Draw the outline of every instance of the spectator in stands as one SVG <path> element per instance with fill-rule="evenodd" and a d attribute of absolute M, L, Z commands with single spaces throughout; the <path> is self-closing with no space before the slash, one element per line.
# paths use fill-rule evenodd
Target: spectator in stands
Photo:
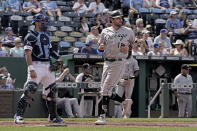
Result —
<path fill-rule="evenodd" d="M 144 39 L 146 44 L 149 48 L 149 49 L 153 48 L 153 42 L 151 37 L 149 37 L 150 35 L 149 36 L 150 32 L 151 31 L 145 30 L 142 31 L 143 35 L 143 41 Z"/>
<path fill-rule="evenodd" d="M 142 39 L 143 37 L 143 35 L 141 31 L 137 31 L 136 33 L 135 36 L 136 34 L 136 39 Z M 137 28 L 135 29 L 137 30 Z"/>
<path fill-rule="evenodd" d="M 76 82 L 78 83 L 87 82 L 87 83 L 92 82 L 94 81 L 93 76 L 89 73 L 91 73 L 91 67 L 88 63 L 84 63 L 82 67 L 82 73 L 78 74 L 76 78 Z M 86 115 L 84 116 L 92 116 L 93 106 L 93 102 L 92 98 L 88 97 L 85 97 L 84 105 L 86 110 L 83 110 L 87 112 L 83 113 Z M 88 89 L 85 89 L 87 90 L 83 90 L 86 92 L 88 92 Z"/>
<path fill-rule="evenodd" d="M 80 23 L 79 30 L 82 34 L 83 33 L 89 32 L 89 25 L 88 24 L 85 16 L 81 16 L 83 17 L 80 17 Z"/>
<path fill-rule="evenodd" d="M 23 3 L 23 7 L 22 7 L 24 11 L 31 12 L 36 14 L 40 12 L 42 9 L 42 8 L 40 4 L 37 0 L 28 0 L 28 2 L 25 2 Z"/>
<path fill-rule="evenodd" d="M 83 117 L 81 111 L 80 112 L 80 107 L 78 103 L 78 99 L 77 98 L 73 98 L 69 92 L 70 91 L 66 88 L 60 89 L 62 88 L 58 89 L 58 97 L 56 99 L 57 103 L 57 107 L 60 108 L 66 109 L 65 110 L 65 111 L 67 115 L 68 118 L 78 117 L 81 118 Z M 56 78 L 56 82 L 75 82 L 75 77 L 70 73 L 70 69 L 62 64 L 62 66 L 60 66 L 60 72 L 59 77 Z"/>
<path fill-rule="evenodd" d="M 159 41 L 164 42 L 164 47 L 167 48 L 171 48 L 171 43 L 169 37 L 167 37 L 168 31 L 167 29 L 161 29 L 160 31 L 160 35 L 158 36 L 154 39 L 154 43 L 158 43 L 161 42 Z"/>
<path fill-rule="evenodd" d="M 144 55 L 140 52 L 139 53 L 138 44 L 136 40 L 134 43 L 133 41 L 132 48 L 132 56 Z"/>
<path fill-rule="evenodd" d="M 133 15 L 134 20 L 136 17 L 137 19 L 137 16 L 139 12 L 139 8 L 144 8 L 144 0 L 130 0 L 130 11 Z"/>
<path fill-rule="evenodd" d="M 13 31 L 11 27 L 7 27 L 5 30 L 6 36 L 5 35 L 3 39 L 1 39 L 1 40 L 3 44 L 3 46 L 9 47 L 10 48 L 14 47 L 14 41 L 16 37 L 13 35 Z"/>
<path fill-rule="evenodd" d="M 135 24 L 136 19 L 135 21 L 133 17 L 132 11 L 129 11 L 129 13 L 127 17 L 124 17 L 124 22 L 125 26 L 130 27 L 131 25 L 135 25 L 136 23 Z"/>
<path fill-rule="evenodd" d="M 99 31 L 97 26 L 93 26 L 92 28 L 91 26 L 91 33 L 87 36 L 86 41 L 87 44 L 90 40 L 91 42 L 92 40 L 93 44 L 92 46 L 96 48 L 97 48 L 97 44 L 99 39 L 100 39 L 100 36 Z"/>
<path fill-rule="evenodd" d="M 21 5 L 20 0 L 6 0 L 6 4 L 5 2 L 6 7 L 6 11 L 8 11 L 17 12 L 21 10 Z"/>
<path fill-rule="evenodd" d="M 143 39 L 138 39 L 137 42 L 139 49 L 138 47 L 138 51 L 144 55 L 147 55 L 148 49 L 149 51 L 148 47 Z"/>
<path fill-rule="evenodd" d="M 166 49 L 164 46 L 164 42 L 162 41 L 160 41 L 159 44 L 160 48 L 159 51 L 161 56 L 169 56 L 170 52 L 170 49 Z"/>
<path fill-rule="evenodd" d="M 188 52 L 187 51 L 184 47 L 185 45 L 182 40 L 178 39 L 178 41 L 177 39 L 175 44 L 174 42 L 175 48 L 171 50 L 170 54 L 173 56 L 188 56 Z"/>
<path fill-rule="evenodd" d="M 2 57 L 9 56 L 7 50 L 3 47 L 2 46 L 2 41 L 0 41 L 0 57 Z"/>
<path fill-rule="evenodd" d="M 172 10 L 173 6 L 173 0 L 156 0 L 156 6 L 161 9 L 164 10 L 169 9 L 167 8 L 171 8 Z"/>
<path fill-rule="evenodd" d="M 0 11 L 5 11 L 6 7 L 5 2 L 4 0 L 0 0 Z"/>
<path fill-rule="evenodd" d="M 54 1 L 46 0 L 42 2 L 41 1 L 43 10 L 46 10 L 46 13 L 50 16 L 55 16 L 55 13 L 57 13 L 57 16 L 60 16 L 58 17 L 62 16 L 62 12 L 61 11 L 59 7 L 58 9 L 57 3 Z"/>
<path fill-rule="evenodd" d="M 98 54 L 97 49 L 92 47 L 93 43 L 93 41 L 89 40 L 91 41 L 87 41 L 87 44 L 86 42 L 85 47 L 82 47 L 81 52 L 81 53 L 94 54 Z"/>
<path fill-rule="evenodd" d="M 133 26 L 132 24 L 130 28 L 133 30 L 133 31 L 136 36 L 137 31 L 137 27 L 134 23 Z"/>
<path fill-rule="evenodd" d="M 21 40 L 18 36 L 14 41 L 15 45 L 15 47 L 11 48 L 10 51 L 10 56 L 17 57 L 24 57 L 24 50 L 25 49 L 21 48 L 21 43 L 22 45 Z"/>
<path fill-rule="evenodd" d="M 97 26 L 99 31 L 100 34 L 102 30 L 103 30 L 104 26 L 103 22 L 102 24 L 101 15 L 100 14 L 96 14 L 94 17 L 95 19 L 95 23 L 94 21 L 93 26 Z"/>
<path fill-rule="evenodd" d="M 154 0 L 144 0 L 144 7 L 147 8 L 156 8 L 156 1 Z"/>
<path fill-rule="evenodd" d="M 177 12 L 175 11 L 171 11 L 170 13 L 170 17 L 167 21 L 166 23 L 166 27 L 169 32 L 170 38 L 170 40 L 173 40 L 172 36 L 173 38 L 173 35 L 175 29 L 179 29 L 183 27 L 182 26 L 181 22 L 176 16 Z"/>
<path fill-rule="evenodd" d="M 0 74 L 4 74 L 2 75 L 6 76 L 7 79 L 6 84 L 9 84 L 14 85 L 14 84 L 16 80 L 17 79 L 12 79 L 10 76 L 10 74 L 7 69 L 6 67 L 1 67 L 0 70 Z"/>
<path fill-rule="evenodd" d="M 109 9 L 104 9 L 103 11 L 103 15 L 101 19 L 102 19 L 102 24 L 106 27 L 112 26 L 111 25 L 110 20 L 109 16 L 110 17 Z"/>
<path fill-rule="evenodd" d="M 4 89 L 8 89 L 9 90 L 14 89 L 13 85 L 9 84 L 6 84 L 7 78 L 5 75 L 1 74 L 0 75 L 0 90 Z"/>
<path fill-rule="evenodd" d="M 72 8 L 72 9 L 78 13 L 86 13 L 84 12 L 88 11 L 88 9 L 84 2 L 84 0 L 77 0 L 79 1 L 75 2 Z"/>
<path fill-rule="evenodd" d="M 176 6 L 174 7 L 178 9 L 182 9 L 186 8 L 185 0 L 173 0 L 173 5 Z"/>
<path fill-rule="evenodd" d="M 121 4 L 121 8 L 123 12 L 124 17 L 125 16 L 128 16 L 129 14 L 130 4 L 130 0 L 120 0 Z"/>
<path fill-rule="evenodd" d="M 137 32 L 142 32 L 145 28 L 144 29 L 143 19 L 140 18 L 136 20 Z"/>
<path fill-rule="evenodd" d="M 92 2 L 90 3 L 88 11 L 91 12 L 93 12 L 95 14 L 101 14 L 105 8 L 104 4 L 100 1 L 102 0 L 95 0 L 95 2 Z"/>
<path fill-rule="evenodd" d="M 157 43 L 156 43 L 152 46 L 154 47 L 153 50 L 154 51 L 150 51 L 146 54 L 149 56 L 160 56 L 160 51 L 159 53 L 160 47 L 161 46 Z"/>
<path fill-rule="evenodd" d="M 193 2 L 190 4 L 194 4 L 192 5 L 197 8 L 196 0 L 192 0 L 189 2 Z"/>

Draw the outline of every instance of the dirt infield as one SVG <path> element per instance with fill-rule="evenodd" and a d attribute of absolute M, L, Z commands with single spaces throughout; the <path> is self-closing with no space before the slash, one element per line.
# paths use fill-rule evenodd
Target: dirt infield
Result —
<path fill-rule="evenodd" d="M 197 127 L 197 122 L 109 122 L 104 126 L 119 127 Z M 23 124 L 15 124 L 14 122 L 10 121 L 0 121 L 0 126 L 50 126 L 50 124 L 46 121 L 27 121 Z M 67 125 L 67 126 L 72 127 L 82 127 L 99 126 L 94 124 L 94 121 L 66 121 Z"/>

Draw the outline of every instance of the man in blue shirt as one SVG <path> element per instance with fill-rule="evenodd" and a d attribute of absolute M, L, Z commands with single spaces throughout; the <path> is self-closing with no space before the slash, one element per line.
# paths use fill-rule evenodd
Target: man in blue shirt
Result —
<path fill-rule="evenodd" d="M 20 1 L 18 0 L 6 0 L 6 4 L 5 2 L 6 7 L 6 11 L 9 11 L 16 12 L 20 11 L 21 5 Z"/>
<path fill-rule="evenodd" d="M 5 75 L 1 74 L 0 75 L 0 91 L 2 89 L 6 89 L 11 90 L 9 89 L 14 89 L 13 85 L 11 84 L 6 84 L 7 79 Z"/>
<path fill-rule="evenodd" d="M 22 7 L 24 11 L 31 12 L 35 13 L 35 14 L 39 13 L 42 9 L 39 2 L 36 0 L 37 1 L 33 0 L 28 0 L 28 2 L 24 2 L 23 5 L 23 7 Z"/>
<path fill-rule="evenodd" d="M 86 46 L 81 49 L 81 53 L 95 54 L 98 54 L 97 49 L 93 48 L 92 46 L 93 42 L 91 41 L 90 41 L 85 44 Z"/>
<path fill-rule="evenodd" d="M 0 0 L 0 11 L 4 11 L 5 9 L 5 1 L 4 0 Z"/>
<path fill-rule="evenodd" d="M 55 1 L 45 0 L 46 1 L 42 2 L 42 6 L 45 11 L 46 9 L 46 13 L 50 16 L 54 16 L 54 12 L 55 14 L 56 12 L 59 17 L 63 15 L 62 14 L 60 8 L 59 9 Z"/>
<path fill-rule="evenodd" d="M 1 40 L 2 44 L 3 42 L 3 46 L 5 46 L 11 48 L 15 46 L 14 41 L 16 37 L 13 35 L 13 31 L 11 27 L 7 27 L 5 30 L 7 36 L 6 36 L 2 39 Z"/>

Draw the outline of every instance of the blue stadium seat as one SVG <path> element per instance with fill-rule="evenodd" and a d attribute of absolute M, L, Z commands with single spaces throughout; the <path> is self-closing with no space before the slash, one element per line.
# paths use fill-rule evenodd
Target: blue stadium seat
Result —
<path fill-rule="evenodd" d="M 51 32 L 53 32 L 57 31 L 57 27 L 53 26 L 49 26 L 48 30 Z"/>
<path fill-rule="evenodd" d="M 32 14 L 29 12 L 25 11 L 22 11 L 14 13 L 17 15 L 24 16 L 30 16 Z"/>
<path fill-rule="evenodd" d="M 70 17 L 62 16 L 60 17 L 58 17 L 58 21 L 65 22 L 71 21 L 71 18 Z"/>
<path fill-rule="evenodd" d="M 165 20 L 169 18 L 169 14 L 161 14 L 160 17 L 161 19 L 165 19 Z"/>
<path fill-rule="evenodd" d="M 66 6 L 68 4 L 66 2 L 60 1 L 56 1 L 57 5 L 60 6 Z"/>
<path fill-rule="evenodd" d="M 61 41 L 60 43 L 59 41 L 58 50 L 59 48 L 59 53 L 60 55 L 64 55 L 68 54 L 69 50 L 70 46 L 71 48 L 71 43 L 65 41 Z"/>
<path fill-rule="evenodd" d="M 59 8 L 60 8 L 62 12 L 68 12 L 72 11 L 72 8 L 69 6 L 59 6 Z"/>
<path fill-rule="evenodd" d="M 66 12 L 62 14 L 65 16 L 70 17 L 79 17 L 78 13 L 74 12 Z"/>
<path fill-rule="evenodd" d="M 85 46 L 85 43 L 78 41 L 74 43 L 74 47 L 76 47 L 81 48 Z"/>
<path fill-rule="evenodd" d="M 165 13 L 169 13 L 168 14 L 172 11 L 177 11 L 173 9 L 167 9 L 166 8 Z"/>
<path fill-rule="evenodd" d="M 63 26 L 59 28 L 61 29 L 59 30 L 67 32 L 72 32 L 73 30 L 73 28 L 68 26 Z"/>
<path fill-rule="evenodd" d="M 16 15 L 12 15 L 10 18 L 10 20 L 17 21 L 22 21 L 23 20 L 22 16 Z"/>
<path fill-rule="evenodd" d="M 196 14 L 197 14 L 197 9 L 193 10 L 193 13 Z"/>
<path fill-rule="evenodd" d="M 160 14 L 165 12 L 161 9 L 156 8 L 152 8 L 151 11 L 153 13 L 157 13 Z"/>
<path fill-rule="evenodd" d="M 71 47 L 71 43 L 65 41 L 61 41 L 60 43 L 59 41 L 59 47 L 62 48 L 67 48 Z"/>
<path fill-rule="evenodd" d="M 139 11 L 139 13 L 150 13 L 150 10 L 146 8 L 140 8 Z"/>
<path fill-rule="evenodd" d="M 53 26 L 59 27 L 64 26 L 64 23 L 59 21 L 52 21 L 51 24 Z"/>
<path fill-rule="evenodd" d="M 28 21 L 32 21 L 33 20 L 33 16 L 27 16 L 25 19 Z"/>
<path fill-rule="evenodd" d="M 183 12 L 187 14 L 192 14 L 194 12 L 191 10 L 187 9 L 183 9 Z"/>

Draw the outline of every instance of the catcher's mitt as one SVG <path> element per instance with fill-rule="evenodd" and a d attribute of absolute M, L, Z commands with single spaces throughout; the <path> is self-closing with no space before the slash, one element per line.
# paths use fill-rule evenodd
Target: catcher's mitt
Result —
<path fill-rule="evenodd" d="M 49 68 L 50 71 L 53 72 L 54 72 L 60 69 L 61 66 L 63 66 L 63 61 L 55 61 L 53 64 L 52 62 Z"/>

